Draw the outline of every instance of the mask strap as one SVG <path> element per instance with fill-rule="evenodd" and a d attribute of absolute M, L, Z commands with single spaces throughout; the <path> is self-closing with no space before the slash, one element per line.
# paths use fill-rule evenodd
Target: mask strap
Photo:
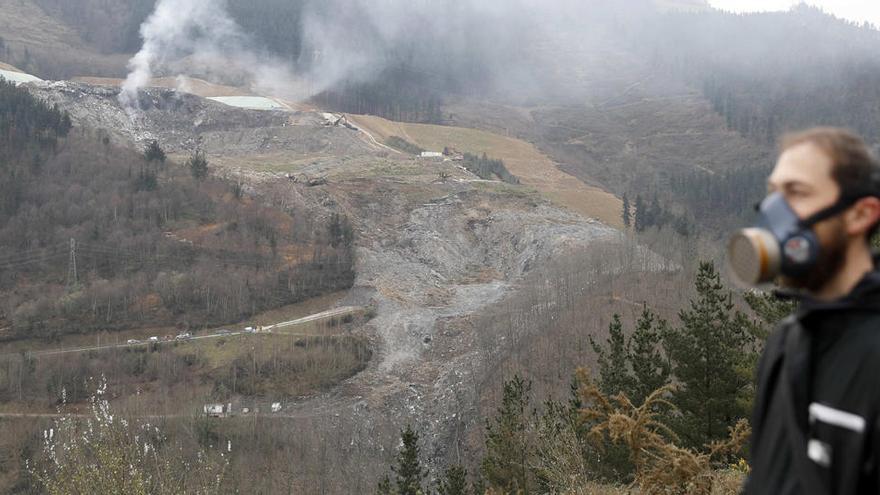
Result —
<path fill-rule="evenodd" d="M 800 226 L 804 228 L 810 228 L 817 223 L 832 217 L 848 209 L 859 200 L 869 195 L 866 194 L 859 194 L 841 198 L 834 204 L 825 209 L 818 212 L 800 221 Z"/>

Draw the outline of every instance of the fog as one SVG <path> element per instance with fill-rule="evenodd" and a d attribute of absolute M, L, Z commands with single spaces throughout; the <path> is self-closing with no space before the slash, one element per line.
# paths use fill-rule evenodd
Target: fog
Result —
<path fill-rule="evenodd" d="M 386 0 L 370 1 L 331 0 L 303 2 L 300 34 L 304 51 L 295 63 L 284 61 L 270 50 L 258 49 L 254 34 L 244 32 L 230 14 L 225 0 L 160 0 L 140 29 L 144 44 L 129 63 L 129 71 L 120 100 L 128 107 L 136 107 L 137 91 L 156 75 L 173 76 L 195 72 L 227 81 L 243 76 L 246 84 L 259 91 L 295 99 L 303 99 L 332 87 L 341 81 L 360 82 L 371 80 L 391 65 L 404 65 L 410 70 L 421 72 L 443 87 L 488 86 L 504 81 L 503 86 L 523 88 L 536 87 L 538 79 L 528 61 L 527 47 L 578 18 L 573 12 L 583 12 L 582 3 L 571 0 L 544 2 L 533 0 L 455 0 L 440 2 Z"/>
<path fill-rule="evenodd" d="M 860 29 L 805 7 L 786 14 L 770 14 L 742 17 L 701 8 L 699 13 L 671 13 L 646 0 L 628 0 L 614 3 L 595 0 L 450 0 L 442 2 L 419 0 L 305 0 L 289 3 L 300 12 L 298 25 L 289 27 L 301 38 L 301 50 L 294 59 L 259 43 L 259 33 L 246 33 L 230 15 L 226 0 L 159 0 L 152 15 L 140 26 L 144 45 L 131 60 L 121 99 L 129 107 L 136 106 L 136 92 L 155 75 L 200 75 L 224 82 L 247 85 L 259 93 L 301 100 L 341 84 L 373 81 L 390 67 L 404 67 L 434 91 L 520 100 L 550 97 L 580 99 L 646 78 L 658 63 L 678 58 L 692 62 L 683 72 L 718 65 L 735 77 L 762 77 L 775 70 L 787 77 L 828 78 L 821 70 L 822 61 L 877 62 L 880 45 L 877 31 Z"/>

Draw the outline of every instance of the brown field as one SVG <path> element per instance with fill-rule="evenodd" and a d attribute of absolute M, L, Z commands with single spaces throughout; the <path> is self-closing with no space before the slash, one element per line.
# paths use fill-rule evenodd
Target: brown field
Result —
<path fill-rule="evenodd" d="M 14 72 L 24 72 L 19 69 L 11 65 L 1 62 L 0 63 L 0 69 L 9 71 Z"/>
<path fill-rule="evenodd" d="M 617 197 L 596 187 L 591 186 L 560 170 L 554 162 L 540 152 L 530 143 L 517 139 L 479 130 L 458 127 L 394 122 L 374 116 L 359 115 L 350 117 L 352 121 L 381 141 L 391 136 L 398 136 L 427 150 L 440 151 L 446 146 L 454 148 L 458 151 L 479 154 L 485 153 L 490 157 L 503 160 L 509 171 L 520 179 L 522 184 L 534 188 L 555 203 L 618 228 L 622 227 L 622 202 Z"/>

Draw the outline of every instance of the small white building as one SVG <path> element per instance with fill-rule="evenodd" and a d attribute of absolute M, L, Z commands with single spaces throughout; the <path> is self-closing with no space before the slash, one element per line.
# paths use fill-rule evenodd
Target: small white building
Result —
<path fill-rule="evenodd" d="M 224 417 L 228 414 L 229 410 L 224 404 L 218 403 L 208 404 L 204 405 L 204 412 L 207 417 Z"/>
<path fill-rule="evenodd" d="M 421 158 L 440 158 L 440 159 L 444 158 L 444 156 L 442 152 L 423 151 L 420 155 Z"/>

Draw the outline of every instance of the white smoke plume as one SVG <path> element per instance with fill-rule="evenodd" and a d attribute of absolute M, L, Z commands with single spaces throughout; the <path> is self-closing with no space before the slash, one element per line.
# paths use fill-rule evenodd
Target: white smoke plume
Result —
<path fill-rule="evenodd" d="M 292 72 L 286 64 L 250 48 L 253 44 L 228 13 L 225 0 L 159 0 L 153 12 L 140 28 L 143 44 L 140 50 L 128 63 L 129 73 L 123 84 L 119 99 L 121 103 L 128 111 L 139 109 L 139 90 L 148 85 L 153 77 L 159 75 L 172 75 L 178 77 L 178 87 L 183 88 L 181 76 L 196 67 L 200 74 L 218 74 L 227 78 L 241 76 L 247 80 L 241 82 L 269 92 L 285 92 L 285 96 L 292 97 L 296 86 Z"/>
<path fill-rule="evenodd" d="M 227 8 L 227 0 L 158 0 L 154 11 L 141 27 L 142 48 L 129 62 L 130 72 L 122 87 L 120 101 L 130 112 L 138 108 L 138 92 L 156 76 L 197 76 L 236 86 L 248 86 L 255 93 L 297 100 L 308 98 L 340 83 L 369 81 L 390 66 L 405 66 L 411 71 L 423 75 L 428 84 L 466 85 L 479 79 L 502 92 L 548 92 L 541 81 L 556 69 L 540 65 L 530 58 L 528 47 L 563 43 L 562 48 L 549 47 L 540 53 L 569 51 L 568 47 L 582 44 L 579 39 L 558 41 L 563 31 L 590 32 L 584 24 L 585 5 L 606 0 L 315 0 L 302 2 L 302 19 L 289 29 L 300 31 L 302 46 L 298 66 L 302 73 L 296 74 L 290 64 L 262 49 L 255 49 L 256 43 L 235 21 Z M 186 79 L 178 79 L 177 89 L 186 89 Z"/>

